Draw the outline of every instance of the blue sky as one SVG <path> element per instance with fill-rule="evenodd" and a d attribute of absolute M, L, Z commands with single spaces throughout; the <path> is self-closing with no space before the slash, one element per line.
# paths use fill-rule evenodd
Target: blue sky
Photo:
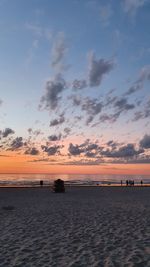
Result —
<path fill-rule="evenodd" d="M 0 122 L 0 128 L 2 137 L 6 128 L 12 129 L 14 134 L 10 133 L 6 143 L 1 136 L 2 152 L 12 150 L 13 140 L 19 136 L 23 138 L 24 142 L 19 148 L 20 153 L 32 154 L 31 148 L 36 148 L 38 152 L 34 154 L 40 159 L 41 155 L 51 156 L 42 146 L 53 147 L 57 145 L 62 147 L 57 149 L 65 156 L 68 165 L 68 157 L 73 157 L 75 162 L 78 155 L 88 164 L 89 160 L 95 163 L 98 159 L 105 160 L 112 158 L 123 161 L 136 161 L 135 156 L 148 162 L 150 144 L 143 146 L 144 151 L 137 153 L 141 147 L 141 139 L 149 143 L 150 135 L 150 126 L 149 122 L 150 112 L 150 95 L 149 91 L 150 71 L 150 34 L 149 30 L 150 18 L 150 0 L 142 0 L 100 1 L 96 0 L 25 0 L 0 0 Z M 88 138 L 89 143 L 99 143 L 98 151 L 92 150 L 92 154 L 86 154 L 78 147 L 79 151 L 73 151 L 69 148 L 71 143 L 76 148 L 85 142 Z M 134 148 L 133 155 L 117 157 L 113 154 L 113 148 L 117 152 L 123 147 L 128 148 L 128 144 L 133 144 Z M 106 144 L 112 140 L 118 144 L 114 148 Z M 62 136 L 53 142 L 49 136 Z M 51 127 L 51 122 L 55 120 L 59 123 Z M 111 156 L 106 153 L 106 149 L 110 152 Z M 42 132 L 36 135 L 37 130 Z M 57 156 L 57 152 L 51 155 Z M 103 151 L 99 148 L 103 146 Z"/>

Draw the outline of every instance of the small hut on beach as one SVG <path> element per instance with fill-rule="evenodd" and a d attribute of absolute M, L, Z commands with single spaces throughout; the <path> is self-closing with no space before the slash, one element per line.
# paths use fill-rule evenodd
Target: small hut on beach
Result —
<path fill-rule="evenodd" d="M 54 181 L 53 190 L 55 193 L 64 193 L 65 191 L 64 181 L 60 179 L 58 179 Z"/>

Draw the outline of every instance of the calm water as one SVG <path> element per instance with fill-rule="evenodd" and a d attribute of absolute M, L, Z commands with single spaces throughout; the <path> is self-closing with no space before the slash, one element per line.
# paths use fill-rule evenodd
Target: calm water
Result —
<path fill-rule="evenodd" d="M 90 175 L 86 174 L 82 175 L 78 174 L 65 174 L 67 175 L 61 174 L 57 174 L 59 175 L 53 174 L 0 174 L 0 186 L 35 186 L 39 185 L 39 181 L 42 180 L 44 181 L 44 185 L 49 185 L 53 183 L 53 181 L 59 178 L 65 180 L 67 184 L 68 183 L 73 185 L 74 184 L 88 185 L 105 184 L 120 184 L 121 179 L 122 180 L 124 184 L 126 180 L 134 180 L 135 184 L 139 184 L 142 179 L 144 184 L 150 184 L 150 174 L 149 176 L 145 175 Z"/>

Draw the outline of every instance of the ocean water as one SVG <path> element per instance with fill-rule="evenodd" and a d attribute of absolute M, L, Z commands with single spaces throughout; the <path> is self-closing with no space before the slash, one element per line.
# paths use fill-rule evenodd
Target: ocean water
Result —
<path fill-rule="evenodd" d="M 150 186 L 150 175 L 106 175 L 98 174 L 94 175 L 90 174 L 42 174 L 0 174 L 0 186 L 36 186 L 34 187 L 39 186 L 40 179 L 41 180 L 43 180 L 45 186 L 50 185 L 54 182 L 53 181 L 59 178 L 64 180 L 66 184 L 73 185 L 107 185 L 120 184 L 122 179 L 123 184 L 125 184 L 126 180 L 134 180 L 135 184 L 140 184 L 141 180 L 143 181 L 143 184 L 149 184 Z"/>

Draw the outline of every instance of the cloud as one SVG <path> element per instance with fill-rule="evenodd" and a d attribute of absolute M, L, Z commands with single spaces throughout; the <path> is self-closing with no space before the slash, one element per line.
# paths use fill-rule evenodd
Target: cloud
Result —
<path fill-rule="evenodd" d="M 115 149 L 109 150 L 111 149 L 104 150 L 101 152 L 101 156 L 102 155 L 109 158 L 109 157 L 112 158 L 128 158 L 132 157 L 131 158 L 144 152 L 144 150 L 140 148 L 141 149 L 136 150 L 134 146 L 135 145 L 128 143 L 130 144 L 128 144 L 117 149 Z"/>
<path fill-rule="evenodd" d="M 56 145 L 48 147 L 50 146 L 46 146 L 42 145 L 41 147 L 44 153 L 45 152 L 46 152 L 48 156 L 56 155 L 56 154 L 60 153 L 60 148 L 63 146 Z"/>
<path fill-rule="evenodd" d="M 110 109 L 112 107 L 114 110 L 115 111 L 110 113 L 112 114 L 103 113 L 99 118 L 99 121 L 103 123 L 106 122 L 108 122 L 113 123 L 117 121 L 117 120 L 123 112 L 126 112 L 135 108 L 135 105 L 133 104 L 129 104 L 127 98 L 123 97 L 120 98 L 116 97 L 107 97 L 105 107 Z"/>
<path fill-rule="evenodd" d="M 148 1 L 146 0 L 125 0 L 123 1 L 124 5 L 124 11 L 130 15 L 133 16 L 135 16 L 138 10 L 139 9 L 144 6 L 144 4 Z"/>
<path fill-rule="evenodd" d="M 131 110 L 129 109 L 134 109 L 135 108 L 134 104 L 130 104 L 127 102 L 127 98 L 123 98 L 119 99 L 116 99 L 118 100 L 114 103 L 114 107 L 118 109 L 119 112 L 126 111 Z"/>
<path fill-rule="evenodd" d="M 139 76 L 139 80 L 138 78 L 137 82 L 143 82 L 147 80 L 149 80 L 150 82 L 150 65 L 145 65 L 141 70 Z"/>
<path fill-rule="evenodd" d="M 87 159 L 79 159 L 81 160 L 76 160 L 65 162 L 59 164 L 62 165 L 68 165 L 83 166 L 88 166 L 99 165 L 105 162 L 101 159 L 93 159 L 95 160 Z"/>
<path fill-rule="evenodd" d="M 5 130 L 1 132 L 3 138 L 6 138 L 7 136 L 15 133 L 11 128 L 5 128 Z"/>
<path fill-rule="evenodd" d="M 77 95 L 73 95 L 70 97 L 69 98 L 73 100 L 73 105 L 76 106 L 80 106 L 81 104 L 81 97 Z"/>
<path fill-rule="evenodd" d="M 61 114 L 59 118 L 57 119 L 52 120 L 50 123 L 50 127 L 59 125 L 65 122 L 65 119 L 64 114 Z"/>
<path fill-rule="evenodd" d="M 103 26 L 108 26 L 110 24 L 110 20 L 113 14 L 112 7 L 108 4 L 104 6 L 101 6 L 100 9 L 100 20 Z"/>
<path fill-rule="evenodd" d="M 59 141 L 61 138 L 61 134 L 57 135 L 53 134 L 55 135 L 52 135 L 48 136 L 48 140 L 53 142 L 54 141 Z"/>
<path fill-rule="evenodd" d="M 102 103 L 97 101 L 97 99 L 91 99 L 87 97 L 88 98 L 85 98 L 82 104 L 82 110 L 84 110 L 88 112 L 88 113 L 92 115 L 96 115 L 100 113 L 102 109 L 102 105 L 103 107 Z"/>
<path fill-rule="evenodd" d="M 32 148 L 30 148 L 25 151 L 25 154 L 30 155 L 38 155 L 39 154 L 39 150 L 34 147 Z"/>
<path fill-rule="evenodd" d="M 96 115 L 100 113 L 102 109 L 103 105 L 101 101 L 99 101 L 96 99 L 91 99 L 88 97 L 85 98 L 81 100 L 80 96 L 72 95 L 71 98 L 73 101 L 73 105 L 76 106 L 81 106 L 81 110 L 86 111 L 86 112 L 88 116 L 86 122 L 87 126 L 90 122 L 92 122 Z"/>
<path fill-rule="evenodd" d="M 147 135 L 147 134 L 141 139 L 140 144 L 141 147 L 146 149 L 150 148 L 150 135 Z"/>
<path fill-rule="evenodd" d="M 71 130 L 71 128 L 67 127 L 65 128 L 64 129 L 65 134 L 64 137 L 66 137 L 70 134 Z"/>
<path fill-rule="evenodd" d="M 74 145 L 71 143 L 70 142 L 68 150 L 70 154 L 71 155 L 75 156 L 79 155 L 84 152 L 84 150 L 82 147 L 81 149 L 79 145 Z"/>
<path fill-rule="evenodd" d="M 3 102 L 0 98 L 0 107 L 3 103 Z"/>
<path fill-rule="evenodd" d="M 16 150 L 24 146 L 26 144 L 23 142 L 23 138 L 21 137 L 16 137 L 12 142 L 9 149 L 13 151 L 14 150 Z"/>
<path fill-rule="evenodd" d="M 89 84 L 91 87 L 98 86 L 101 84 L 103 77 L 111 71 L 114 67 L 114 62 L 113 60 L 95 59 L 95 57 L 94 53 L 91 53 L 89 59 Z"/>
<path fill-rule="evenodd" d="M 121 159 L 116 159 L 110 162 L 113 164 L 149 164 L 150 162 L 150 157 L 148 156 L 142 156 L 144 155 L 140 156 L 142 155 L 131 158 Z"/>
<path fill-rule="evenodd" d="M 102 109 L 103 106 L 102 103 L 97 101 L 97 99 L 91 99 L 87 97 L 88 98 L 85 98 L 81 106 L 81 108 L 82 110 L 87 112 L 88 116 L 87 120 L 86 121 L 87 126 L 90 122 L 92 122 L 96 115 L 100 113 Z"/>
<path fill-rule="evenodd" d="M 52 110 L 56 109 L 58 105 L 59 101 L 61 98 L 61 93 L 65 90 L 66 86 L 66 82 L 65 81 L 61 76 L 62 75 L 56 75 L 54 79 L 50 79 L 46 84 L 46 89 L 45 93 L 41 98 L 39 108 L 42 108 L 44 106 L 45 109 Z"/>
<path fill-rule="evenodd" d="M 135 82 L 128 90 L 125 94 L 125 95 L 129 95 L 138 91 L 142 89 L 143 89 L 144 85 L 145 80 L 146 81 L 150 81 L 150 65 L 145 65 L 140 71 L 139 76 L 137 80 Z"/>
<path fill-rule="evenodd" d="M 97 156 L 101 150 L 102 148 L 96 143 L 92 143 L 88 138 L 85 142 L 79 145 L 77 144 L 73 145 L 75 144 L 70 143 L 68 149 L 70 155 L 74 156 L 78 156 L 82 154 L 87 157 L 93 158 Z"/>
<path fill-rule="evenodd" d="M 137 110 L 134 114 L 134 119 L 133 117 L 132 121 L 137 121 L 141 119 L 146 119 L 150 117 L 150 100 L 148 100 L 144 107 L 144 110 L 140 111 L 142 110 L 138 111 Z"/>
<path fill-rule="evenodd" d="M 34 130 L 32 128 L 28 128 L 27 130 L 29 134 L 35 136 L 36 137 L 43 134 L 43 133 L 40 129 Z"/>
<path fill-rule="evenodd" d="M 64 34 L 63 32 L 59 32 L 53 45 L 52 50 L 52 67 L 56 69 L 58 71 L 62 71 L 68 69 L 69 66 L 66 66 L 64 63 L 64 59 L 68 49 L 68 47 L 66 43 Z"/>
<path fill-rule="evenodd" d="M 143 84 L 141 82 L 137 82 L 139 83 L 136 83 L 130 87 L 126 93 L 124 94 L 126 95 L 130 95 L 142 89 L 143 88 Z"/>
<path fill-rule="evenodd" d="M 118 143 L 113 141 L 114 140 L 111 140 L 107 142 L 106 145 L 112 148 L 112 149 L 116 149 L 119 144 Z"/>
<path fill-rule="evenodd" d="M 116 122 L 116 121 L 119 117 L 121 113 L 122 112 L 117 112 L 115 113 L 110 115 L 105 113 L 100 116 L 99 121 L 103 123 L 106 122 L 112 123 Z"/>
<path fill-rule="evenodd" d="M 72 83 L 72 89 L 76 90 L 80 90 L 86 88 L 87 86 L 87 81 L 83 79 L 81 80 L 75 79 Z"/>

